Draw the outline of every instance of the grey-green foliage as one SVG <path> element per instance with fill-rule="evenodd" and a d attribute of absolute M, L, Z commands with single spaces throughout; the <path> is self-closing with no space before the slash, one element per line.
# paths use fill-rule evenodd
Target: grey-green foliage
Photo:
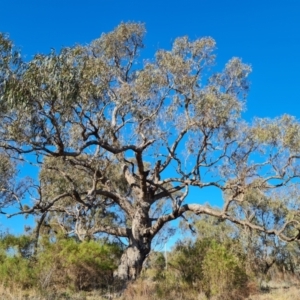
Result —
<path fill-rule="evenodd" d="M 50 228 L 56 232 L 64 232 L 66 235 L 74 229 L 75 224 L 74 220 L 81 219 L 82 230 L 84 230 L 83 237 L 91 238 L 91 236 L 86 235 L 86 231 L 100 223 L 103 225 L 118 225 L 125 221 L 120 219 L 123 215 L 119 213 L 118 217 L 114 203 L 103 197 L 95 194 L 87 195 L 87 191 L 94 185 L 93 178 L 95 172 L 106 172 L 106 177 L 95 184 L 98 189 L 104 186 L 109 177 L 114 179 L 110 187 L 123 193 L 126 190 L 127 184 L 120 168 L 116 165 L 107 164 L 100 159 L 90 157 L 87 155 L 82 155 L 77 158 L 66 160 L 59 158 L 46 158 L 39 174 L 41 186 L 41 191 L 45 201 L 53 199 L 57 195 L 67 193 L 63 200 L 59 202 L 59 208 L 68 213 L 49 213 L 42 227 L 46 233 Z M 74 193 L 79 197 L 86 197 L 86 201 L 79 202 L 77 207 L 74 206 Z M 89 160 L 89 164 L 87 164 L 86 160 Z"/>
<path fill-rule="evenodd" d="M 14 186 L 13 181 L 15 180 L 16 170 L 15 164 L 13 162 L 9 157 L 9 156 L 4 153 L 0 153 L 0 208 L 5 207 L 10 204 L 12 200 L 16 200 L 14 198 Z"/>
<path fill-rule="evenodd" d="M 133 264 L 119 269 L 125 271 L 122 276 L 135 278 L 151 248 L 151 243 L 165 224 L 190 212 L 199 215 L 205 214 L 269 234 L 275 234 L 285 241 L 293 241 L 299 237 L 299 144 L 299 122 L 294 118 L 286 115 L 273 119 L 255 119 L 252 123 L 241 119 L 249 89 L 248 78 L 252 68 L 237 57 L 227 62 L 222 70 L 214 70 L 216 42 L 210 37 L 191 40 L 187 37 L 176 38 L 170 50 L 159 49 L 154 58 L 143 63 L 138 59 L 143 46 L 145 27 L 139 23 L 122 23 L 110 33 L 104 34 L 89 44 L 63 48 L 59 51 L 52 50 L 49 54 L 37 54 L 30 60 L 25 62 L 6 36 L 1 35 L 0 42 L 0 125 L 0 148 L 11 156 L 20 169 L 28 163 L 33 164 L 40 170 L 38 181 L 34 175 L 23 190 L 23 194 L 32 201 L 25 210 L 20 197 L 16 198 L 17 208 L 12 214 L 33 214 L 39 218 L 38 227 L 43 223 L 50 224 L 50 218 L 67 234 L 76 234 L 81 240 L 90 239 L 102 233 L 129 239 L 128 250 L 136 258 L 121 260 Z M 195 204 L 185 204 L 190 188 L 200 191 L 207 188 L 215 188 L 223 195 L 224 205 L 218 210 L 195 199 Z M 266 225 L 261 216 L 260 206 L 269 207 L 279 216 Z M 252 192 L 260 197 L 251 197 Z"/>

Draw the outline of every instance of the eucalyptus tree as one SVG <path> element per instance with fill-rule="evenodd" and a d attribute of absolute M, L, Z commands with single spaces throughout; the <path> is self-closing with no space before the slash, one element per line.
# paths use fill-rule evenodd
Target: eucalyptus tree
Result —
<path fill-rule="evenodd" d="M 252 68 L 237 58 L 230 59 L 222 72 L 213 72 L 215 42 L 210 36 L 191 41 L 186 37 L 176 38 L 170 51 L 159 50 L 153 59 L 142 62 L 139 57 L 143 45 L 144 25 L 137 23 L 126 23 L 86 45 L 64 48 L 59 52 L 51 51 L 48 55 L 36 54 L 30 61 L 25 61 L 6 35 L 0 35 L 0 143 L 1 151 L 20 169 L 30 163 L 39 168 L 39 177 L 34 176 L 24 191 L 24 197 L 15 201 L 15 212 L 9 215 L 32 214 L 41 218 L 40 225 L 46 220 L 47 214 L 53 215 L 67 234 L 77 234 L 82 240 L 103 233 L 127 239 L 127 245 L 115 276 L 125 279 L 134 279 L 139 275 L 144 261 L 151 249 L 151 242 L 167 223 L 181 217 L 190 212 L 198 215 L 206 214 L 270 234 L 274 234 L 289 242 L 299 237 L 298 188 L 300 139 L 299 134 L 300 125 L 296 119 L 287 115 L 274 119 L 255 119 L 250 124 L 243 120 L 241 115 L 245 106 L 245 98 L 249 87 L 247 78 Z M 282 199 L 283 218 L 267 227 L 252 217 L 251 200 L 245 196 L 254 190 L 270 202 Z M 223 196 L 225 206 L 215 209 L 203 203 L 201 193 L 188 197 L 190 189 L 218 189 Z"/>

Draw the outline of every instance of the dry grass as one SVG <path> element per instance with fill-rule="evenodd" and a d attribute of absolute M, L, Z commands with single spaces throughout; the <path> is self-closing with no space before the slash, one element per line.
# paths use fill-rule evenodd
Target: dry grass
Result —
<path fill-rule="evenodd" d="M 56 294 L 58 293 L 45 292 L 34 290 L 23 290 L 17 287 L 8 288 L 3 285 L 0 285 L 0 299 L 7 300 L 102 300 L 106 300 L 110 297 L 102 298 L 99 292 L 83 293 L 73 294 L 71 295 L 67 293 Z"/>
<path fill-rule="evenodd" d="M 287 288 L 269 289 L 271 290 L 267 293 L 259 294 L 249 297 L 248 300 L 296 300 L 300 299 L 300 287 L 294 287 Z"/>
<path fill-rule="evenodd" d="M 300 299 L 300 286 L 282 287 L 278 284 L 277 287 L 271 285 L 271 288 L 266 292 L 259 292 L 255 285 L 253 283 L 253 287 L 249 287 L 250 290 L 252 290 L 251 296 L 246 299 L 249 300 L 296 300 Z M 154 294 L 154 286 L 144 281 L 140 283 L 136 283 L 128 288 L 121 298 L 115 298 L 113 299 L 128 300 L 157 300 L 157 296 Z M 204 294 L 196 294 L 191 291 L 189 298 L 187 294 L 183 295 L 170 295 L 170 299 L 180 299 L 184 300 L 188 299 L 195 300 L 208 300 Z M 231 297 L 230 300 L 236 300 Z M 93 298 L 88 300 L 94 300 Z M 241 299 L 240 297 L 237 298 Z"/>
<path fill-rule="evenodd" d="M 129 286 L 122 296 L 117 297 L 114 293 L 107 293 L 104 297 L 97 291 L 87 293 L 69 294 L 65 293 L 59 294 L 49 294 L 42 295 L 38 292 L 34 290 L 22 290 L 16 287 L 14 288 L 7 288 L 0 284 L 0 299 L 11 300 L 109 300 L 107 299 L 114 300 L 157 300 L 157 297 L 153 283 L 145 280 L 141 280 Z M 256 288 L 253 285 L 252 294 L 247 300 L 296 300 L 300 299 L 300 286 L 283 287 L 278 284 L 270 284 L 270 289 L 265 292 L 258 292 Z M 208 300 L 204 294 L 198 294 L 191 290 L 190 293 L 183 295 L 170 295 L 172 299 L 191 300 Z"/>
<path fill-rule="evenodd" d="M 0 299 L 11 300 L 15 300 L 32 299 L 36 299 L 37 294 L 36 293 L 35 291 L 27 291 L 29 290 L 24 291 L 18 288 L 13 286 L 9 288 L 5 287 L 2 283 L 0 286 Z"/>

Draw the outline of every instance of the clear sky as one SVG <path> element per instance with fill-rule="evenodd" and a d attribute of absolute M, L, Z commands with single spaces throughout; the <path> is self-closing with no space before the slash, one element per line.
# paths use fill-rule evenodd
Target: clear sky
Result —
<path fill-rule="evenodd" d="M 58 49 L 64 46 L 71 46 L 77 43 L 87 43 L 100 36 L 102 32 L 107 32 L 111 30 L 123 21 L 137 21 L 146 23 L 147 32 L 145 43 L 146 47 L 142 54 L 144 58 L 152 58 L 155 51 L 161 48 L 170 49 L 172 42 L 176 37 L 186 35 L 193 39 L 205 36 L 211 36 L 217 41 L 217 68 L 221 69 L 228 60 L 234 56 L 241 57 L 243 61 L 252 65 L 253 71 L 250 78 L 251 86 L 245 117 L 249 120 L 255 116 L 264 117 L 274 117 L 284 113 L 288 113 L 300 118 L 300 0 L 187 0 L 183 1 L 131 0 L 20 0 L 0 0 L 1 7 L 0 32 L 7 32 L 28 60 L 37 52 L 48 53 L 52 47 Z"/>

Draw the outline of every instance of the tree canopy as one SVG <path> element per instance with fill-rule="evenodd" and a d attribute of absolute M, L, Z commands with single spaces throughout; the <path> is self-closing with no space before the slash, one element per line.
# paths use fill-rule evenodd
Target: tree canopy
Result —
<path fill-rule="evenodd" d="M 31 214 L 38 218 L 37 232 L 44 226 L 56 226 L 67 235 L 76 235 L 81 241 L 102 233 L 128 239 L 127 249 L 122 257 L 117 275 L 121 278 L 136 279 L 151 248 L 151 242 L 165 224 L 190 212 L 199 215 L 205 214 L 233 222 L 241 226 L 276 235 L 288 242 L 299 238 L 299 192 L 300 124 L 294 117 L 286 115 L 273 119 L 254 118 L 250 123 L 242 118 L 249 86 L 248 77 L 252 67 L 233 57 L 220 72 L 214 72 L 215 56 L 215 42 L 210 36 L 192 41 L 187 37 L 176 38 L 171 50 L 158 50 L 153 59 L 143 61 L 138 57 L 143 47 L 144 25 L 139 23 L 122 23 L 116 29 L 85 45 L 64 48 L 57 52 L 53 50 L 48 54 L 38 54 L 26 62 L 7 36 L 0 34 L 0 155 L 6 158 L 1 161 L 1 205 L 3 214 L 8 205 L 16 210 L 9 215 Z M 203 198 L 187 199 L 190 188 L 202 190 L 211 187 L 219 189 L 223 196 L 224 204 L 222 208 L 213 208 L 206 204 L 199 204 Z M 26 162 L 39 167 L 39 177 L 29 175 L 22 181 L 15 177 L 15 170 L 26 167 Z M 262 207 L 275 211 L 277 216 L 264 223 L 264 216 L 259 215 Z"/>

